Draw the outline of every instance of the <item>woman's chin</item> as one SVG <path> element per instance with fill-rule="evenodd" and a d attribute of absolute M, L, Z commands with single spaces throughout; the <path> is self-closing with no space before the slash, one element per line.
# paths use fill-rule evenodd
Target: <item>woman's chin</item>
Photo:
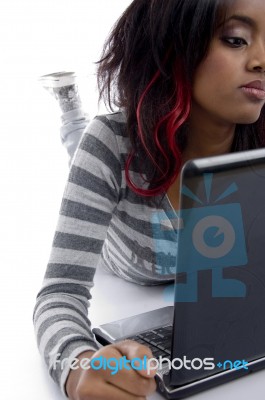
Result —
<path fill-rule="evenodd" d="M 257 113 L 245 113 L 242 117 L 237 120 L 237 124 L 242 124 L 246 125 L 255 123 L 259 119 L 261 112 Z"/>

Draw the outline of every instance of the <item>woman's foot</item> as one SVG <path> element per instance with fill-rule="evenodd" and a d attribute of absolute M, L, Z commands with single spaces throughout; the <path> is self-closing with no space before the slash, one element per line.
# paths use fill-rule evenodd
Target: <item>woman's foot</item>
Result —
<path fill-rule="evenodd" d="M 78 90 L 78 86 L 76 82 L 76 74 L 73 72 L 69 72 L 63 71 L 61 72 L 53 73 L 46 75 L 40 76 L 39 81 L 45 89 L 49 91 L 58 101 L 61 109 L 64 113 L 82 107 L 82 103 L 79 94 Z"/>

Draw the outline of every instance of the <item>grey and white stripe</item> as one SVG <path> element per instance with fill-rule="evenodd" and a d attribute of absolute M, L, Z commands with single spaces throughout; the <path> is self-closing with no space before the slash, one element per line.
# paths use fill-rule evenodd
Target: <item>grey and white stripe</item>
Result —
<path fill-rule="evenodd" d="M 168 220 L 167 230 L 159 229 L 159 220 L 167 220 L 172 209 L 166 197 L 159 196 L 154 199 L 144 198 L 134 193 L 126 184 L 124 167 L 127 155 L 130 150 L 130 144 L 125 132 L 125 117 L 122 112 L 97 117 L 89 124 L 76 152 L 71 168 L 68 182 L 65 189 L 52 249 L 42 287 L 38 294 L 33 316 L 38 345 L 43 358 L 46 362 L 51 375 L 65 393 L 65 383 L 69 370 L 69 366 L 53 369 L 53 363 L 60 352 L 61 360 L 67 357 L 69 361 L 85 350 L 96 350 L 97 346 L 91 331 L 87 311 L 91 297 L 90 293 L 96 268 L 99 262 L 114 273 L 123 278 L 139 284 L 156 284 L 172 281 L 173 274 L 163 276 L 157 267 L 157 252 L 156 241 L 167 243 L 165 257 L 168 257 L 168 249 L 176 247 L 176 233 Z M 154 226 L 153 213 L 160 213 L 163 217 L 158 219 Z M 133 172 L 136 180 L 139 174 Z"/>

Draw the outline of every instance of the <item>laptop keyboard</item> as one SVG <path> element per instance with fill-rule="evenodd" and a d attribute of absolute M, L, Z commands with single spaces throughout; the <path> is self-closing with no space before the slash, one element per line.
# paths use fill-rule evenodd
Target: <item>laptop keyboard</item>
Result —
<path fill-rule="evenodd" d="M 144 332 L 128 338 L 129 339 L 134 340 L 141 344 L 146 345 L 150 348 L 155 358 L 170 356 L 171 352 L 172 325 L 163 327 Z"/>

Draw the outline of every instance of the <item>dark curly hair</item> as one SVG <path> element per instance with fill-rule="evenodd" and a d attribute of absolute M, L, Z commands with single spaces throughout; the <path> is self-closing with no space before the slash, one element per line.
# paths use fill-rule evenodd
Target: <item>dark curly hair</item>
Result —
<path fill-rule="evenodd" d="M 156 195 L 165 192 L 178 175 L 181 167 L 181 156 L 186 144 L 187 126 L 186 122 L 189 116 L 191 105 L 191 83 L 196 68 L 206 55 L 209 45 L 218 25 L 225 19 L 225 12 L 234 0 L 134 0 L 117 22 L 104 46 L 97 73 L 100 98 L 105 100 L 112 111 L 112 105 L 123 108 L 127 118 L 127 132 L 133 146 L 126 163 L 126 177 L 128 185 L 139 194 L 146 196 Z M 237 125 L 232 150 L 237 151 L 256 148 L 265 146 L 264 138 L 265 110 L 263 107 L 259 120 L 251 125 Z M 149 184 L 147 189 L 137 186 L 131 178 L 131 171 L 137 171 Z"/>

